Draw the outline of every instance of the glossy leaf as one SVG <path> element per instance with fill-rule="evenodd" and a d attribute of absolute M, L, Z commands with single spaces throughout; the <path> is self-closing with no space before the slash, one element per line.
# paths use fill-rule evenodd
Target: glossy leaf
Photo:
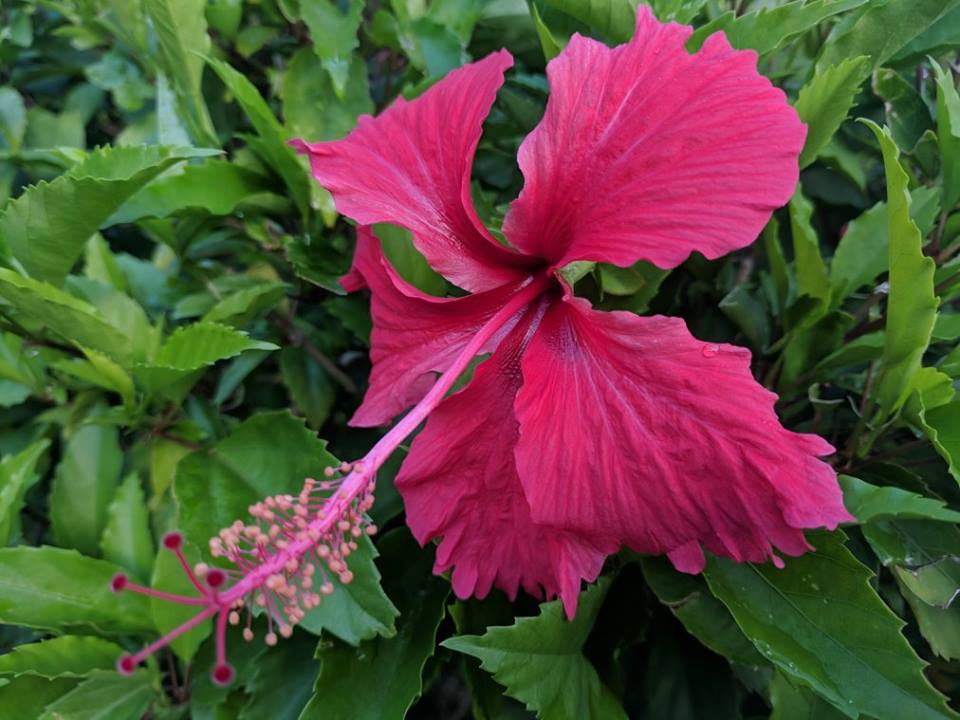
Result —
<path fill-rule="evenodd" d="M 140 718 L 146 710 L 158 697 L 149 672 L 142 670 L 137 672 L 131 677 L 122 676 L 114 672 L 108 673 L 100 671 L 54 702 L 49 704 L 38 720 L 115 720 L 119 718 Z"/>
<path fill-rule="evenodd" d="M 952 73 L 943 70 L 935 61 L 933 67 L 936 79 L 937 90 L 936 103 L 936 120 L 944 189 L 943 206 L 948 209 L 953 208 L 960 198 L 960 99 Z M 954 13 L 960 13 L 959 7 Z"/>
<path fill-rule="evenodd" d="M 949 509 L 943 501 L 927 497 L 893 486 L 877 486 L 848 475 L 839 475 L 838 479 L 844 492 L 844 503 L 848 510 L 863 524 L 874 520 L 895 518 L 908 519 L 926 519 L 950 522 L 960 522 L 960 512 Z"/>
<path fill-rule="evenodd" d="M 38 480 L 37 465 L 49 446 L 49 441 L 41 440 L 32 444 L 19 453 L 5 456 L 0 463 L 0 547 L 6 546 L 20 531 L 19 514 L 23 506 L 25 494 Z"/>
<path fill-rule="evenodd" d="M 10 652 L 0 656 L 0 675 L 33 675 L 50 679 L 65 677 L 85 677 L 95 670 L 113 670 L 118 657 L 125 651 L 115 643 L 93 636 L 66 635 L 34 643 L 19 645 Z"/>
<path fill-rule="evenodd" d="M 918 718 L 945 718 L 954 716 L 923 675 L 923 665 L 900 632 L 903 623 L 888 609 L 869 583 L 871 573 L 844 546 L 843 533 L 815 534 L 810 538 L 817 551 L 798 558 L 791 558 L 784 569 L 712 559 L 705 574 L 711 590 L 729 608 L 736 621 L 761 652 L 786 675 L 811 688 L 852 719 L 860 714 Z"/>
<path fill-rule="evenodd" d="M 877 398 L 883 413 L 888 414 L 898 409 L 908 397 L 912 380 L 920 367 L 922 357 L 929 343 L 939 301 L 934 293 L 934 261 L 923 254 L 922 237 L 916 223 L 910 217 L 911 196 L 908 191 L 908 177 L 899 163 L 899 151 L 887 130 L 866 121 L 881 145 L 886 170 L 888 193 L 887 219 L 889 238 L 889 295 L 886 328 L 886 343 L 882 360 L 882 371 L 878 385 Z"/>
<path fill-rule="evenodd" d="M 107 512 L 107 520 L 100 543 L 104 558 L 123 567 L 142 581 L 150 576 L 154 558 L 154 547 L 149 525 L 149 518 L 144 495 L 139 477 L 134 472 L 126 477 L 117 490 Z"/>
<path fill-rule="evenodd" d="M 802 87 L 794 106 L 801 119 L 807 126 L 807 137 L 799 161 L 800 167 L 804 168 L 814 161 L 845 120 L 853 104 L 860 87 L 868 73 L 868 57 L 861 56 L 847 59 L 818 73 Z"/>
<path fill-rule="evenodd" d="M 121 633 L 152 632 L 153 626 L 147 599 L 131 593 L 115 594 L 110 589 L 110 580 L 121 568 L 107 561 L 84 557 L 75 551 L 49 547 L 0 548 L 0 622 L 63 632 L 76 630 L 100 633 Z"/>
<path fill-rule="evenodd" d="M 482 636 L 456 636 L 443 642 L 442 646 L 479 658 L 483 669 L 493 674 L 496 681 L 505 686 L 507 694 L 525 703 L 528 708 L 546 720 L 571 717 L 626 718 L 625 713 L 611 692 L 601 682 L 590 662 L 583 656 L 582 649 L 608 589 L 610 581 L 602 581 L 581 596 L 577 614 L 572 621 L 565 621 L 560 601 L 542 604 L 540 616 L 518 619 L 513 626 L 491 628 Z"/>
<path fill-rule="evenodd" d="M 101 537 L 107 524 L 109 507 L 115 496 L 123 462 L 116 428 L 107 425 L 89 424 L 79 428 L 67 441 L 62 460 L 57 467 L 50 498 L 50 514 L 54 536 L 59 545 L 80 550 L 84 554 L 94 556 L 99 554 Z"/>

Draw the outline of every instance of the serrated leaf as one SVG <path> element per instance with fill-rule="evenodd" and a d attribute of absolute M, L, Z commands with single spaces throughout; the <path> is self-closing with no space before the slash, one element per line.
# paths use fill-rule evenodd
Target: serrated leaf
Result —
<path fill-rule="evenodd" d="M 135 367 L 135 375 L 144 387 L 153 392 L 181 380 L 189 380 L 194 373 L 219 361 L 237 356 L 248 350 L 274 350 L 278 347 L 271 343 L 252 339 L 246 333 L 221 324 L 209 322 L 198 322 L 178 329 L 165 341 L 151 364 Z"/>
<path fill-rule="evenodd" d="M 705 576 L 712 591 L 729 609 L 739 625 L 764 656 L 795 681 L 810 687 L 849 717 L 856 718 L 860 713 L 877 717 L 942 718 L 955 717 L 923 675 L 923 665 L 900 632 L 903 622 L 889 610 L 869 584 L 871 573 L 844 546 L 844 534 L 839 532 L 810 534 L 810 542 L 818 549 L 800 557 L 789 559 L 784 569 L 716 558 L 709 561 Z"/>
<path fill-rule="evenodd" d="M 284 181 L 294 203 L 304 217 L 308 214 L 310 206 L 310 181 L 307 172 L 294 151 L 286 142 L 291 139 L 255 87 L 249 80 L 223 61 L 208 57 L 207 62 L 227 87 L 241 106 L 258 134 L 260 143 L 249 143 Z"/>
<path fill-rule="evenodd" d="M 590 26 L 607 39 L 616 42 L 626 42 L 633 36 L 635 25 L 635 9 L 638 4 L 637 0 L 543 0 L 543 5 L 556 9 Z"/>
<path fill-rule="evenodd" d="M 127 633 L 150 632 L 154 630 L 147 598 L 133 593 L 113 593 L 110 588 L 111 578 L 123 569 L 113 563 L 83 556 L 75 551 L 57 548 L 20 546 L 13 548 L 0 548 L 0 622 L 62 632 L 90 630 L 99 633 Z"/>
<path fill-rule="evenodd" d="M 960 522 L 960 512 L 949 509 L 944 501 L 926 497 L 894 486 L 876 486 L 851 476 L 840 474 L 838 479 L 844 494 L 844 505 L 863 524 L 874 520 L 895 518 L 908 519 L 926 519 L 950 522 Z"/>
<path fill-rule="evenodd" d="M 162 549 L 156 555 L 150 585 L 156 589 L 180 595 L 197 596 L 197 591 L 182 568 L 177 557 L 170 551 Z M 149 598 L 154 623 L 160 633 L 168 632 L 194 617 L 198 611 L 197 606 L 183 605 L 156 598 Z M 170 647 L 177 656 L 186 663 L 190 662 L 200 646 L 209 635 L 212 629 L 212 623 L 209 619 L 171 641 Z M 201 558 L 198 548 L 189 542 L 184 542 L 183 551 L 188 563 L 193 567 Z"/>
<path fill-rule="evenodd" d="M 20 265 L 32 277 L 59 285 L 81 255 L 88 240 L 129 197 L 173 164 L 188 158 L 206 155 L 209 151 L 159 146 L 100 148 L 67 173 L 49 182 L 42 182 L 29 188 L 21 195 L 9 203 L 0 215 L 0 245 L 5 246 Z"/>
<path fill-rule="evenodd" d="M 62 677 L 84 677 L 94 670 L 114 670 L 117 658 L 125 652 L 121 646 L 95 636 L 76 636 L 68 635 L 38 642 L 19 645 L 10 652 L 0 656 L 0 675 L 33 675 L 50 679 Z"/>
<path fill-rule="evenodd" d="M 936 115 L 937 131 L 943 177 L 943 207 L 949 210 L 960 200 L 960 98 L 951 72 L 943 70 L 937 63 L 932 63 L 936 79 L 937 91 Z M 957 8 L 956 13 L 960 13 L 960 7 Z"/>
<path fill-rule="evenodd" d="M 228 295 L 216 303 L 203 317 L 203 322 L 212 322 L 225 323 L 235 326 L 242 326 L 249 322 L 258 315 L 274 307 L 283 296 L 287 285 L 280 282 L 263 282 L 242 289 Z"/>
<path fill-rule="evenodd" d="M 401 611 L 396 636 L 369 640 L 353 648 L 337 641 L 320 646 L 317 655 L 321 663 L 312 698 L 301 716 L 302 720 L 342 717 L 354 720 L 380 720 L 384 718 L 402 718 L 422 691 L 424 665 L 436 650 L 436 633 L 445 613 L 444 603 L 449 593 L 449 582 L 432 576 L 430 555 L 421 551 L 407 532 L 401 529 L 390 532 L 380 541 L 386 574 L 384 585 L 392 598 L 397 601 Z M 372 685 L 378 688 L 377 694 L 368 694 L 363 690 Z"/>
<path fill-rule="evenodd" d="M 150 673 L 142 669 L 129 677 L 117 674 L 100 671 L 54 702 L 49 704 L 38 720 L 117 720 L 121 718 L 141 718 L 149 706 L 160 698 L 153 686 L 153 679 Z"/>
<path fill-rule="evenodd" d="M 89 424 L 80 427 L 67 441 L 61 462 L 57 466 L 50 496 L 50 518 L 57 545 L 78 549 L 86 555 L 94 556 L 99 554 L 101 536 L 107 523 L 108 509 L 115 495 L 123 461 L 116 428 L 108 425 Z"/>
<path fill-rule="evenodd" d="M 687 48 L 692 52 L 700 48 L 707 37 L 718 31 L 723 31 L 732 46 L 738 49 L 752 48 L 762 55 L 781 47 L 786 41 L 819 25 L 828 18 L 864 5 L 869 0 L 793 0 L 782 5 L 771 7 L 762 7 L 758 11 L 737 15 L 732 12 L 727 12 L 696 30 L 687 43 Z"/>
<path fill-rule="evenodd" d="M 811 223 L 813 204 L 804 197 L 802 190 L 799 186 L 788 204 L 796 270 L 798 296 L 810 299 L 809 307 L 803 322 L 807 324 L 820 317 L 826 311 L 830 297 L 829 279 L 825 263 L 820 251 L 819 238 Z"/>
<path fill-rule="evenodd" d="M 330 77 L 323 69 L 320 60 L 310 48 L 303 48 L 293 55 L 285 73 L 282 88 L 283 116 L 285 125 L 292 134 L 311 142 L 338 139 L 351 132 L 360 114 L 373 114 L 374 106 L 370 96 L 366 64 L 358 57 L 352 55 L 341 99 L 336 96 Z"/>
<path fill-rule="evenodd" d="M 732 661 L 748 665 L 765 665 L 766 661 L 738 627 L 728 609 L 712 594 L 703 579 L 676 571 L 666 558 L 644 557 L 640 559 L 644 576 L 650 588 L 661 602 L 665 604 L 690 633 L 710 649 Z"/>
<path fill-rule="evenodd" d="M 887 270 L 889 265 L 889 236 L 887 203 L 880 202 L 850 222 L 838 245 L 831 262 L 830 275 L 833 306 L 838 306 L 851 293 L 875 280 L 879 275 Z M 938 211 L 939 195 L 937 188 L 919 187 L 911 192 L 910 216 L 921 229 L 929 227 Z"/>
<path fill-rule="evenodd" d="M 862 526 L 862 533 L 884 566 L 890 567 L 896 578 L 927 604 L 943 608 L 950 607 L 960 593 L 960 530 L 953 524 L 923 520 L 878 520 Z"/>
<path fill-rule="evenodd" d="M 560 600 L 542 604 L 540 616 L 519 619 L 510 627 L 492 627 L 482 636 L 469 635 L 452 637 L 441 643 L 444 647 L 479 658 L 482 668 L 493 674 L 495 679 L 506 688 L 506 694 L 519 700 L 545 720 L 572 718 L 626 718 L 624 711 L 609 689 L 602 684 L 594 668 L 581 652 L 609 588 L 609 580 L 603 579 L 581 595 L 576 616 L 570 621 L 565 620 Z"/>
<path fill-rule="evenodd" d="M 907 80 L 899 73 L 889 68 L 879 68 L 874 72 L 873 83 L 874 93 L 884 100 L 886 123 L 896 144 L 912 152 L 924 133 L 932 129 L 932 120 L 929 108 L 912 83 Z"/>
<path fill-rule="evenodd" d="M 36 718 L 40 716 L 46 706 L 66 694 L 78 684 L 78 680 L 70 678 L 60 678 L 52 680 L 36 676 L 22 676 L 4 684 L 4 679 L 0 679 L 0 705 L 12 720 L 19 720 L 23 718 Z"/>
<path fill-rule="evenodd" d="M 297 632 L 294 637 L 260 655 L 250 673 L 244 688 L 250 697 L 240 712 L 237 720 L 260 720 L 268 717 L 272 720 L 295 720 L 308 717 L 304 712 L 304 707 L 310 698 L 312 685 L 317 676 L 318 663 L 315 657 L 317 639 L 309 634 Z M 338 714 L 334 710 L 335 704 L 324 702 L 324 711 L 327 717 L 342 717 L 357 720 L 355 716 Z"/>
<path fill-rule="evenodd" d="M 925 411 L 923 416 L 924 422 L 924 429 L 938 453 L 947 461 L 949 473 L 960 483 L 960 401 L 955 401 Z"/>
<path fill-rule="evenodd" d="M 935 607 L 925 602 L 918 596 L 895 574 L 901 593 L 909 605 L 917 622 L 919 630 L 935 654 L 946 659 L 960 659 L 960 607 L 953 605 L 948 608 Z"/>
<path fill-rule="evenodd" d="M 223 160 L 211 160 L 201 164 L 189 165 L 176 175 L 166 175 L 151 182 L 128 199 L 108 220 L 108 224 L 130 223 L 146 218 L 164 218 L 180 211 L 201 209 L 215 215 L 229 215 L 242 203 L 254 196 L 269 191 L 269 186 L 261 175 L 241 166 Z"/>
<path fill-rule="evenodd" d="M 799 161 L 801 169 L 811 164 L 833 136 L 846 118 L 862 83 L 868 75 L 868 58 L 861 56 L 848 59 L 817 74 L 801 88 L 794 106 L 800 118 L 807 126 L 807 136 Z"/>
<path fill-rule="evenodd" d="M 395 620 L 399 612 L 381 588 L 381 575 L 374 561 L 379 554 L 369 538 L 358 539 L 358 550 L 351 554 L 348 561 L 349 567 L 354 577 L 348 585 L 342 585 L 336 577 L 330 577 L 336 588 L 333 594 L 325 598 L 320 606 L 308 612 L 304 619 L 300 621 L 299 626 L 316 634 L 327 630 L 351 646 L 378 635 L 390 638 L 396 635 Z"/>
<path fill-rule="evenodd" d="M 117 490 L 107 512 L 107 521 L 100 544 L 104 558 L 125 568 L 135 577 L 144 580 L 150 576 L 155 554 L 152 537 L 149 526 L 149 518 L 143 491 L 137 474 L 131 472 Z"/>
<path fill-rule="evenodd" d="M 337 461 L 326 449 L 326 444 L 288 412 L 270 412 L 257 415 L 244 422 L 229 436 L 207 451 L 198 451 L 180 460 L 177 470 L 174 491 L 179 503 L 181 528 L 197 545 L 204 544 L 222 528 L 246 516 L 248 506 L 268 495 L 300 491 L 304 478 L 318 476 L 326 466 L 336 465 Z M 365 540 L 358 551 L 351 555 L 349 563 L 355 579 L 348 586 L 339 589 L 301 622 L 300 627 L 317 631 L 323 628 L 349 642 L 356 642 L 379 633 L 392 634 L 396 610 L 379 586 L 379 574 L 373 561 L 375 554 L 372 544 Z"/>
<path fill-rule="evenodd" d="M 314 50 L 330 77 L 337 96 L 344 97 L 352 50 L 359 44 L 357 33 L 361 23 L 364 6 L 363 0 L 349 0 L 345 4 L 324 0 L 300 0 L 300 15 L 309 30 Z"/>
<path fill-rule="evenodd" d="M 802 685 L 792 683 L 782 673 L 774 673 L 769 689 L 772 708 L 770 720 L 838 720 L 847 716 L 830 704 Z"/>
<path fill-rule="evenodd" d="M 5 456 L 0 463 L 0 547 L 7 545 L 20 532 L 19 513 L 23 506 L 25 493 L 35 484 L 39 477 L 36 471 L 37 465 L 49 446 L 49 441 L 45 439 L 32 444 L 19 453 Z"/>
<path fill-rule="evenodd" d="M 923 239 L 915 222 L 910 216 L 911 197 L 908 191 L 908 177 L 899 162 L 899 151 L 888 131 L 869 121 L 864 121 L 873 131 L 882 148 L 887 182 L 887 215 L 889 239 L 889 289 L 886 326 L 886 340 L 876 395 L 882 413 L 888 415 L 901 407 L 909 395 L 913 378 L 921 366 L 922 357 L 929 344 L 939 302 L 934 292 L 935 261 L 923 254 Z"/>
<path fill-rule="evenodd" d="M 889 0 L 883 3 L 873 3 L 852 23 L 846 25 L 828 39 L 817 62 L 818 71 L 851 57 L 865 55 L 871 57 L 871 70 L 881 65 L 928 28 L 934 25 L 944 16 L 960 4 L 957 0 Z"/>
<path fill-rule="evenodd" d="M 219 146 L 219 141 L 213 127 L 202 91 L 203 57 L 208 51 L 210 44 L 204 10 L 207 0 L 143 0 L 143 6 L 155 29 L 160 53 L 161 64 L 173 87 L 181 113 L 195 142 L 202 145 Z"/>

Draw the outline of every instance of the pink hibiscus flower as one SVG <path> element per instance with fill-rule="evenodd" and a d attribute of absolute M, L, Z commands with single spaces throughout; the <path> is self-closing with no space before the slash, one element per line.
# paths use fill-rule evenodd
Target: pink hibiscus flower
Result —
<path fill-rule="evenodd" d="M 666 553 L 679 570 L 696 573 L 705 566 L 703 549 L 741 561 L 780 561 L 773 549 L 792 556 L 810 549 L 801 530 L 849 521 L 832 468 L 817 458 L 834 450 L 819 437 L 784 430 L 774 413 L 775 396 L 753 381 L 747 349 L 696 341 L 680 319 L 596 311 L 567 287 L 558 270 L 573 261 L 595 261 L 627 266 L 641 259 L 666 269 L 677 266 L 695 250 L 712 259 L 749 244 L 796 187 L 805 129 L 781 92 L 757 73 L 755 53 L 734 51 L 720 33 L 691 56 L 684 47 L 691 28 L 659 22 L 641 5 L 633 41 L 613 49 L 578 34 L 548 68 L 550 95 L 544 118 L 518 151 L 525 184 L 503 223 L 510 249 L 496 241 L 479 220 L 470 198 L 471 164 L 485 118 L 512 60 L 505 50 L 453 72 L 413 102 L 399 100 L 377 117 L 364 117 L 343 141 L 297 145 L 310 156 L 314 176 L 333 194 L 338 210 L 361 224 L 351 290 L 365 283 L 372 291 L 372 373 L 368 393 L 351 423 L 364 426 L 384 424 L 418 402 L 492 315 L 523 293 L 525 300 L 482 348 L 491 354 L 467 387 L 440 403 L 414 441 L 397 481 L 411 529 L 421 544 L 439 538 L 435 572 L 449 570 L 458 597 L 483 596 L 495 585 L 513 597 L 520 586 L 534 595 L 560 596 L 572 616 L 582 580 L 595 580 L 606 556 L 623 545 L 643 554 Z M 473 295 L 452 299 L 427 296 L 406 283 L 388 264 L 367 226 L 377 222 L 404 226 L 433 268 Z"/>
<path fill-rule="evenodd" d="M 809 550 L 802 530 L 850 521 L 832 468 L 818 458 L 834 450 L 820 437 L 789 432 L 777 420 L 774 395 L 753 381 L 747 349 L 696 341 L 681 319 L 595 311 L 566 285 L 559 270 L 575 260 L 626 265 L 642 260 L 673 268 L 695 250 L 712 259 L 748 244 L 795 188 L 805 130 L 779 90 L 757 73 L 755 53 L 734 51 L 719 33 L 692 56 L 683 48 L 691 28 L 661 24 L 641 5 L 632 42 L 613 49 L 578 35 L 548 67 L 551 93 L 544 118 L 519 149 L 525 186 L 503 223 L 511 248 L 497 242 L 479 220 L 470 200 L 469 178 L 482 123 L 512 61 L 505 50 L 455 71 L 411 103 L 400 99 L 378 117 L 365 117 L 344 141 L 296 145 L 309 155 L 316 178 L 333 194 L 339 211 L 360 223 L 354 270 L 344 282 L 351 289 L 370 287 L 374 322 L 370 387 L 352 423 L 379 426 L 410 409 L 359 462 L 326 469 L 324 481 L 308 479 L 297 495 L 278 494 L 250 507 L 252 522 L 238 520 L 210 541 L 210 550 L 235 568 L 189 567 L 176 532 L 163 545 L 175 554 L 198 594 L 186 597 L 138 585 L 118 574 L 111 586 L 198 608 L 196 616 L 117 664 L 127 674 L 147 656 L 207 619 L 216 618 L 214 681 L 228 684 L 235 674 L 226 659 L 226 628 L 249 609 L 244 638 L 253 639 L 249 608 L 258 606 L 268 616 L 267 644 L 274 643 L 328 594 L 353 578 L 347 562 L 361 535 L 376 532 L 367 519 L 379 466 L 426 419 L 395 482 L 405 500 L 408 524 L 421 544 L 438 538 L 435 572 L 449 570 L 457 596 L 485 596 L 494 585 L 513 597 L 521 587 L 535 596 L 560 597 L 572 617 L 582 582 L 596 579 L 606 556 L 624 545 L 640 553 L 667 555 L 678 569 L 695 574 L 704 568 L 704 551 L 756 563 Z M 388 263 L 368 226 L 379 221 L 405 226 L 433 268 L 471 294 L 458 298 L 434 298 L 407 284 Z M 465 389 L 444 397 L 475 357 L 490 353 Z"/>

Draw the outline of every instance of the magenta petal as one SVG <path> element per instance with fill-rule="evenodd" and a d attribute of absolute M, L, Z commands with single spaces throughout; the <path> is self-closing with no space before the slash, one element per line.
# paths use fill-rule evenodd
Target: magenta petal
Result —
<path fill-rule="evenodd" d="M 797 159 L 805 138 L 805 129 L 782 93 L 756 71 L 756 53 L 732 50 L 722 32 L 711 36 L 697 54 L 691 56 L 683 47 L 692 30 L 678 24 L 660 24 L 643 4 L 637 10 L 637 30 L 632 42 L 613 49 L 575 34 L 566 49 L 547 66 L 551 92 L 544 118 L 520 146 L 519 159 L 526 185 L 505 220 L 504 231 L 513 246 L 561 265 L 578 260 L 605 261 L 625 267 L 641 259 L 666 267 L 678 266 L 694 249 L 712 259 L 753 242 L 774 209 L 789 200 L 798 179 Z"/>
<path fill-rule="evenodd" d="M 850 521 L 832 467 L 816 458 L 833 452 L 830 445 L 817 436 L 792 433 L 781 426 L 774 410 L 775 396 L 754 381 L 749 368 L 750 354 L 746 349 L 700 342 L 691 336 L 682 319 L 662 317 L 641 317 L 625 312 L 597 313 L 582 299 L 570 298 L 555 303 L 545 316 L 522 360 L 523 383 L 515 405 L 522 432 L 515 452 L 519 474 L 535 521 L 588 534 L 611 535 L 640 553 L 667 553 L 678 568 L 693 573 L 703 568 L 702 546 L 718 555 L 754 562 L 774 558 L 773 549 L 795 556 L 810 549 L 801 530 Z"/>
<path fill-rule="evenodd" d="M 452 72 L 411 103 L 399 98 L 378 117 L 362 116 L 356 128 L 343 140 L 310 144 L 297 140 L 296 147 L 309 155 L 314 176 L 333 195 L 338 211 L 365 225 L 383 222 L 400 225 L 412 231 L 415 244 L 435 269 L 457 285 L 471 291 L 487 290 L 519 277 L 525 261 L 519 254 L 509 251 L 493 239 L 477 217 L 470 195 L 470 178 L 473 156 L 481 134 L 481 127 L 512 60 L 510 54 L 503 50 Z"/>
<path fill-rule="evenodd" d="M 443 538 L 437 549 L 435 572 L 440 573 L 453 567 L 452 584 L 457 597 L 484 597 L 494 585 L 514 598 L 519 587 L 536 596 L 561 596 L 568 614 L 573 616 L 582 580 L 593 581 L 601 569 L 605 555 L 617 549 L 615 543 L 534 524 L 515 467 L 513 449 L 519 433 L 512 402 L 521 381 L 519 364 L 522 345 L 536 321 L 534 309 L 528 312 L 489 360 L 480 365 L 471 384 L 446 400 L 433 412 L 423 431 L 415 439 L 395 483 L 405 502 L 408 524 L 421 545 L 435 538 Z"/>
<path fill-rule="evenodd" d="M 373 325 L 370 356 L 373 365 L 365 398 L 349 423 L 356 426 L 383 425 L 421 399 L 434 383 L 436 373 L 444 371 L 482 325 L 496 313 L 515 290 L 516 286 L 507 286 L 460 298 L 440 298 L 423 293 L 402 279 L 383 255 L 379 242 L 368 227 L 359 228 L 353 270 L 341 282 L 349 289 L 357 289 L 366 285 L 370 288 Z M 490 340 L 486 350 L 490 351 L 509 330 L 510 323 Z"/>

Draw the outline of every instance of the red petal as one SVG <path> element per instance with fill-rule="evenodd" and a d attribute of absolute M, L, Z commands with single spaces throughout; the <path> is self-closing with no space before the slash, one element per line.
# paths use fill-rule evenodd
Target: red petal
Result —
<path fill-rule="evenodd" d="M 640 317 L 628 312 L 594 312 L 584 300 L 570 297 L 551 306 L 522 359 L 523 383 L 515 405 L 522 432 L 516 451 L 518 469 L 535 521 L 580 532 L 611 535 L 640 553 L 668 553 L 678 569 L 695 573 L 704 567 L 700 543 L 713 553 L 743 561 L 762 561 L 773 556 L 772 545 L 789 556 L 810 549 L 801 530 L 849 521 L 833 469 L 816 457 L 834 450 L 818 436 L 797 434 L 782 428 L 774 410 L 775 396 L 755 382 L 749 370 L 750 352 L 733 346 L 703 343 L 693 338 L 680 318 Z"/>
<path fill-rule="evenodd" d="M 470 178 L 473 156 L 481 134 L 481 127 L 513 58 L 502 50 L 478 62 L 458 68 L 411 103 L 399 98 L 378 117 L 362 116 L 355 130 L 343 140 L 310 144 L 298 140 L 295 145 L 310 156 L 314 176 L 333 195 L 338 211 L 365 225 L 383 222 L 399 224 L 413 232 L 415 244 L 435 269 L 456 284 L 470 291 L 487 290 L 519 277 L 523 258 L 494 241 L 477 216 L 470 197 Z"/>
<path fill-rule="evenodd" d="M 756 72 L 756 53 L 732 50 L 722 32 L 711 36 L 698 54 L 690 55 L 683 47 L 692 29 L 675 24 L 662 25 L 643 4 L 638 8 L 636 34 L 631 42 L 613 49 L 575 34 L 564 52 L 547 66 L 551 91 L 544 119 L 524 141 L 518 154 L 526 185 L 505 220 L 504 233 L 517 248 L 561 265 L 577 260 L 605 261 L 625 267 L 641 259 L 666 267 L 677 266 L 695 249 L 712 259 L 751 243 L 774 209 L 789 200 L 798 178 L 797 159 L 805 138 L 805 129 L 782 93 Z"/>
<path fill-rule="evenodd" d="M 484 597 L 494 585 L 514 598 L 519 586 L 537 597 L 561 595 L 568 615 L 573 616 L 582 579 L 593 581 L 601 569 L 605 555 L 616 549 L 616 543 L 592 542 L 572 532 L 546 528 L 533 523 L 516 471 L 512 449 L 518 437 L 518 425 L 513 412 L 513 401 L 520 384 L 520 354 L 540 311 L 529 310 L 491 358 L 478 367 L 473 381 L 465 389 L 444 401 L 432 414 L 423 431 L 415 438 L 396 483 L 405 502 L 408 524 L 421 545 L 438 536 L 443 538 L 437 550 L 435 573 L 454 567 L 451 584 L 458 597 Z"/>
<path fill-rule="evenodd" d="M 460 298 L 440 298 L 423 293 L 403 280 L 383 255 L 379 242 L 368 227 L 358 228 L 358 238 L 353 271 L 348 275 L 350 287 L 362 287 L 361 279 L 370 287 L 373 324 L 370 355 L 373 366 L 365 399 L 349 423 L 356 426 L 383 425 L 421 399 L 435 382 L 435 373 L 444 371 L 482 325 L 498 311 L 517 288 L 511 285 Z M 489 352 L 509 330 L 509 324 L 492 338 L 485 351 Z"/>

